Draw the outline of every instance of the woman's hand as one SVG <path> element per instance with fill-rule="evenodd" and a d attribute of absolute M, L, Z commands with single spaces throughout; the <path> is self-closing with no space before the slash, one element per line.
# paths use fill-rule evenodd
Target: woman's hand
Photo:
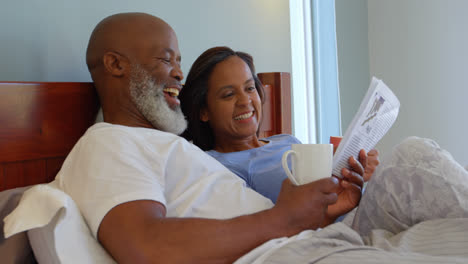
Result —
<path fill-rule="evenodd" d="M 377 167 L 380 163 L 379 158 L 379 152 L 375 149 L 371 149 L 365 156 L 365 151 L 363 150 L 360 151 L 359 156 L 360 163 L 364 166 L 364 173 L 363 178 L 364 176 L 364 181 L 366 182 L 370 180 Z"/>

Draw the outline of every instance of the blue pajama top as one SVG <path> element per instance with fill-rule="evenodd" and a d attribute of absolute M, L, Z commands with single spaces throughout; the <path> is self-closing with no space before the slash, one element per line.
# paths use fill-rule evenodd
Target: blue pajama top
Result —
<path fill-rule="evenodd" d="M 216 159 L 233 172 L 240 177 L 245 180 L 248 186 L 271 200 L 275 203 L 279 194 L 283 180 L 287 178 L 281 164 L 282 156 L 284 152 L 291 149 L 291 144 L 300 144 L 301 142 L 293 136 L 285 134 L 281 134 L 262 139 L 262 141 L 266 141 L 269 143 L 260 147 L 243 151 L 227 153 L 221 153 L 214 150 L 207 151 L 207 153 Z"/>

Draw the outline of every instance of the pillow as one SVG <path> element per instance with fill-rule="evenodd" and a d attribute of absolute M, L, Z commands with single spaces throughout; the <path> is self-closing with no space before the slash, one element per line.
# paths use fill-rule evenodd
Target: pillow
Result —
<path fill-rule="evenodd" d="M 100 244 L 94 239 L 77 206 L 70 196 L 55 187 L 51 183 L 37 185 L 26 191 L 23 196 L 17 208 L 9 215 L 5 219 L 5 236 L 9 236 L 23 231 L 28 230 L 28 235 L 34 255 L 39 263 L 115 263 Z"/>
<path fill-rule="evenodd" d="M 98 112 L 94 123 L 104 122 L 103 118 L 103 114 L 102 107 L 100 107 Z"/>
<path fill-rule="evenodd" d="M 36 263 L 26 232 L 21 232 L 6 239 L 3 231 L 4 225 L 3 218 L 9 214 L 17 205 L 24 191 L 30 188 L 30 186 L 24 187 L 12 189 L 0 192 L 0 221 L 0 228 L 1 232 L 0 241 L 0 255 L 3 263 Z"/>

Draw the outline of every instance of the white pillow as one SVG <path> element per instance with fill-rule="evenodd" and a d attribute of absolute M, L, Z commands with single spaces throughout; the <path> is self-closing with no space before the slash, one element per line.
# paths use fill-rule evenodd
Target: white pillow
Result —
<path fill-rule="evenodd" d="M 34 255 L 26 232 L 21 232 L 9 237 L 8 239 L 5 239 L 3 231 L 4 227 L 3 221 L 0 221 L 0 254 L 2 263 L 20 263 L 24 264 L 31 263 L 36 263 Z M 0 220 L 2 220 L 16 208 L 23 194 L 29 187 L 19 187 L 21 188 L 10 189 L 0 192 Z"/>
<path fill-rule="evenodd" d="M 67 194 L 56 188 L 51 184 L 41 184 L 33 187 L 24 193 L 17 208 L 4 219 L 5 224 L 4 228 L 5 238 L 17 233 L 28 230 L 28 236 L 34 253 L 36 258 L 39 263 L 116 263 L 93 237 L 78 208 L 73 200 Z"/>

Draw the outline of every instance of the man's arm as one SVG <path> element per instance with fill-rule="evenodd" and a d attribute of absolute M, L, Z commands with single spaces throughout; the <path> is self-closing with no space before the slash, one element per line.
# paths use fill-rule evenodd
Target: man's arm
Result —
<path fill-rule="evenodd" d="M 338 180 L 331 177 L 305 185 L 295 186 L 288 180 L 284 181 L 279 198 L 275 206 L 271 209 L 252 214 L 225 220 L 190 218 L 166 218 L 165 206 L 155 201 L 143 200 L 129 202 L 116 206 L 105 216 L 100 225 L 98 232 L 98 239 L 118 263 L 231 263 L 257 246 L 273 238 L 294 235 L 305 229 L 315 229 L 322 224 L 328 205 L 334 203 L 338 197 L 333 192 L 338 184 Z"/>

